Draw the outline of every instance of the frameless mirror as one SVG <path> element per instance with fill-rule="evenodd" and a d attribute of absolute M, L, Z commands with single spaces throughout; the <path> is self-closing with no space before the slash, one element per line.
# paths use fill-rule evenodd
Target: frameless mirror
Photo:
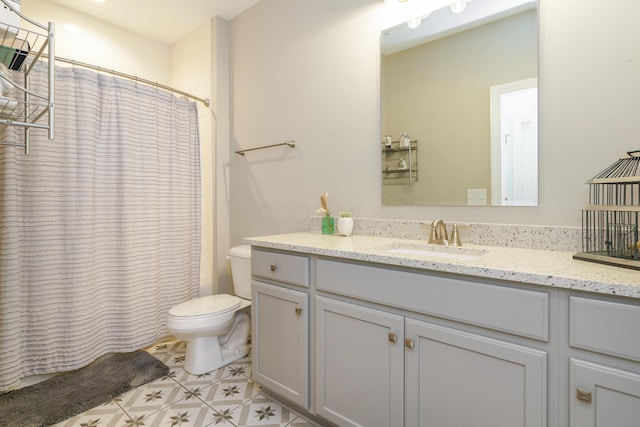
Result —
<path fill-rule="evenodd" d="M 382 182 L 382 201 L 384 205 L 451 205 L 534 206 L 538 204 L 537 2 L 529 0 L 451 0 L 451 4 L 384 31 L 381 36 Z"/>

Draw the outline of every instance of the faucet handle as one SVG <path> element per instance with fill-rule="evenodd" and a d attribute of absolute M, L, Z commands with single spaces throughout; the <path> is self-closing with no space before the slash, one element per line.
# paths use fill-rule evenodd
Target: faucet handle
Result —
<path fill-rule="evenodd" d="M 459 236 L 458 225 L 453 223 L 452 227 L 452 231 L 451 236 L 449 240 L 449 245 L 454 246 L 461 246 L 461 242 Z"/>
<path fill-rule="evenodd" d="M 438 241 L 437 231 L 435 227 L 433 226 L 431 226 L 430 236 L 428 240 L 428 243 L 431 244 L 436 244 Z"/>
<path fill-rule="evenodd" d="M 459 235 L 459 228 L 468 228 L 469 226 L 470 225 L 454 224 L 452 226 L 452 230 L 451 237 L 449 241 L 449 245 L 456 246 L 462 246 L 462 244 Z"/>

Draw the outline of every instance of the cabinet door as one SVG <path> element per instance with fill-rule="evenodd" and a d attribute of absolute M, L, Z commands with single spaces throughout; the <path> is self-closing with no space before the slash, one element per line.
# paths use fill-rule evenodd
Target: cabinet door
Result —
<path fill-rule="evenodd" d="M 547 383 L 546 352 L 533 349 L 457 330 L 406 318 L 406 337 L 409 348 L 405 350 L 406 388 L 406 426 L 427 426 L 450 427 L 470 426 L 479 427 L 542 427 L 547 425 Z"/>
<path fill-rule="evenodd" d="M 341 426 L 388 426 L 397 427 L 403 425 L 403 338 L 404 322 L 403 317 L 355 305 L 316 296 L 316 376 L 315 397 L 317 414 Z"/>
<path fill-rule="evenodd" d="M 640 375 L 633 373 L 575 359 L 570 359 L 570 420 L 571 427 L 636 427 L 640 425 Z"/>
<path fill-rule="evenodd" d="M 252 377 L 266 388 L 305 408 L 309 409 L 309 359 L 308 294 L 253 281 L 252 286 Z"/>

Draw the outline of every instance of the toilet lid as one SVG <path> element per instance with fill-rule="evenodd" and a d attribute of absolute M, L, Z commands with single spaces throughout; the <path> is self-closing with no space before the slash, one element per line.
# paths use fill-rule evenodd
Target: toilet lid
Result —
<path fill-rule="evenodd" d="M 178 304 L 169 310 L 169 314 L 175 316 L 198 316 L 212 314 L 222 314 L 236 309 L 241 304 L 241 300 L 237 297 L 225 294 L 217 294 L 219 295 L 214 295 L 197 298 Z"/>

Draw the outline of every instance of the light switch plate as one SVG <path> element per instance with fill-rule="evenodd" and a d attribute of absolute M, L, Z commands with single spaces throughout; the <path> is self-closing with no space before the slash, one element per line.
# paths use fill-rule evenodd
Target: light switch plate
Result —
<path fill-rule="evenodd" d="M 478 206 L 487 204 L 487 197 L 486 193 L 487 193 L 486 189 L 467 189 L 467 205 L 474 205 Z"/>

